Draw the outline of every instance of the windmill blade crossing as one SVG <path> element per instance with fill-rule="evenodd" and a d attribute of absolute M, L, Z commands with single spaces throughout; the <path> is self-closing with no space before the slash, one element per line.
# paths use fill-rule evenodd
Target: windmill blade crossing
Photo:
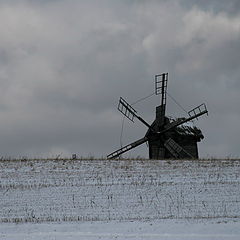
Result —
<path fill-rule="evenodd" d="M 124 153 L 144 143 L 148 141 L 148 138 L 146 137 L 143 138 L 138 140 L 123 147 L 119 149 L 108 155 L 107 154 L 107 159 L 113 159 L 117 157 L 123 153 Z"/>

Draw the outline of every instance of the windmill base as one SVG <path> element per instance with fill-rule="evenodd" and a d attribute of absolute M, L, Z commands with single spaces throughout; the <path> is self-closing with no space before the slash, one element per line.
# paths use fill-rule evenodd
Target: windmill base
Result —
<path fill-rule="evenodd" d="M 157 145 L 149 144 L 149 158 L 152 159 L 194 159 L 198 159 L 198 151 L 197 142 L 186 145 L 182 145 L 182 147 L 178 152 L 176 151 L 171 151 L 169 150 L 165 147 L 160 147 Z"/>

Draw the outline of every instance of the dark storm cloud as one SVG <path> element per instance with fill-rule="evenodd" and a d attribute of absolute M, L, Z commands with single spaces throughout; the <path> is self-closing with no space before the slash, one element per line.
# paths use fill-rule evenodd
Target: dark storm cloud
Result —
<path fill-rule="evenodd" d="M 55 156 L 60 153 L 67 156 L 74 152 L 85 156 L 89 154 L 101 156 L 119 147 L 119 140 L 122 116 L 117 112 L 116 107 L 119 96 L 123 96 L 131 103 L 153 92 L 153 75 L 162 72 L 169 72 L 169 93 L 173 96 L 188 110 L 205 101 L 209 107 L 210 115 L 200 120 L 198 124 L 205 134 L 206 138 L 200 146 L 201 156 L 239 156 L 238 143 L 238 120 L 240 116 L 239 103 L 239 76 L 240 18 L 238 1 L 226 1 L 230 4 L 225 8 L 225 1 L 200 1 L 159 1 L 76 1 L 72 0 L 50 1 L 24 0 L 26 1 L 0 1 L 0 29 L 1 33 L 0 46 L 0 103 L 1 156 Z M 126 121 L 123 142 L 125 144 L 140 138 L 145 134 L 146 128 L 139 123 L 131 124 Z M 155 106 L 160 101 L 156 96 L 135 105 L 140 114 L 150 122 L 154 119 Z M 168 97 L 168 114 L 175 116 L 181 116 L 185 114 Z M 145 146 L 133 151 L 134 155 L 147 155 Z"/>
<path fill-rule="evenodd" d="M 238 14 L 240 11 L 240 4 L 239 0 L 232 0 L 228 1 L 224 0 L 186 0 L 181 0 L 182 3 L 187 7 L 197 6 L 204 10 L 205 11 L 221 12 L 225 12 L 232 15 L 233 14 Z"/>

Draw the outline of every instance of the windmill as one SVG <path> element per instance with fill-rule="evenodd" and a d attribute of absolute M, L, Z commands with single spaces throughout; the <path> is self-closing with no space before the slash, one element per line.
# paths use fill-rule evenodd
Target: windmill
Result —
<path fill-rule="evenodd" d="M 194 119 L 197 119 L 201 116 L 208 113 L 206 106 L 204 103 L 196 107 L 188 112 L 188 117 L 172 119 L 166 116 L 166 108 L 168 73 L 163 73 L 155 76 L 155 94 L 160 96 L 160 105 L 156 107 L 156 117 L 151 125 L 138 115 L 136 110 L 121 97 L 120 98 L 118 106 L 118 110 L 133 123 L 135 118 L 136 118 L 145 125 L 148 129 L 144 137 L 117 150 L 106 156 L 109 159 L 113 159 L 130 150 L 144 143 L 148 142 L 149 152 L 149 159 L 164 159 L 173 158 L 178 159 L 180 158 L 185 159 L 198 158 L 198 151 L 197 142 L 200 142 L 204 138 L 200 129 L 194 126 L 190 126 L 188 123 Z"/>

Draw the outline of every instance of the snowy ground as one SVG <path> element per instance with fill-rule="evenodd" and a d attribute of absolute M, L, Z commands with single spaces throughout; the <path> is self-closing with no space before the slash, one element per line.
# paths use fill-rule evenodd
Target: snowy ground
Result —
<path fill-rule="evenodd" d="M 218 224 L 216 223 L 191 223 L 187 222 L 177 223 L 167 220 L 163 221 L 155 220 L 156 221 L 144 222 L 119 222 L 115 221 L 107 222 L 92 222 L 78 223 L 74 222 L 68 223 L 47 223 L 35 224 L 31 223 L 19 224 L 0 224 L 0 239 L 3 240 L 53 240 L 57 239 L 62 240 L 74 240 L 83 239 L 89 240 L 106 239 L 104 240 L 115 239 L 121 240 L 124 239 L 148 239 L 155 240 L 159 239 L 164 240 L 209 240 L 240 240 L 240 223 L 235 223 L 231 222 Z"/>
<path fill-rule="evenodd" d="M 163 161 L 149 160 L 123 160 L 119 161 L 99 160 L 49 160 L 7 161 L 0 161 L 0 239 L 101 239 L 240 239 L 240 161 L 234 160 Z"/>

